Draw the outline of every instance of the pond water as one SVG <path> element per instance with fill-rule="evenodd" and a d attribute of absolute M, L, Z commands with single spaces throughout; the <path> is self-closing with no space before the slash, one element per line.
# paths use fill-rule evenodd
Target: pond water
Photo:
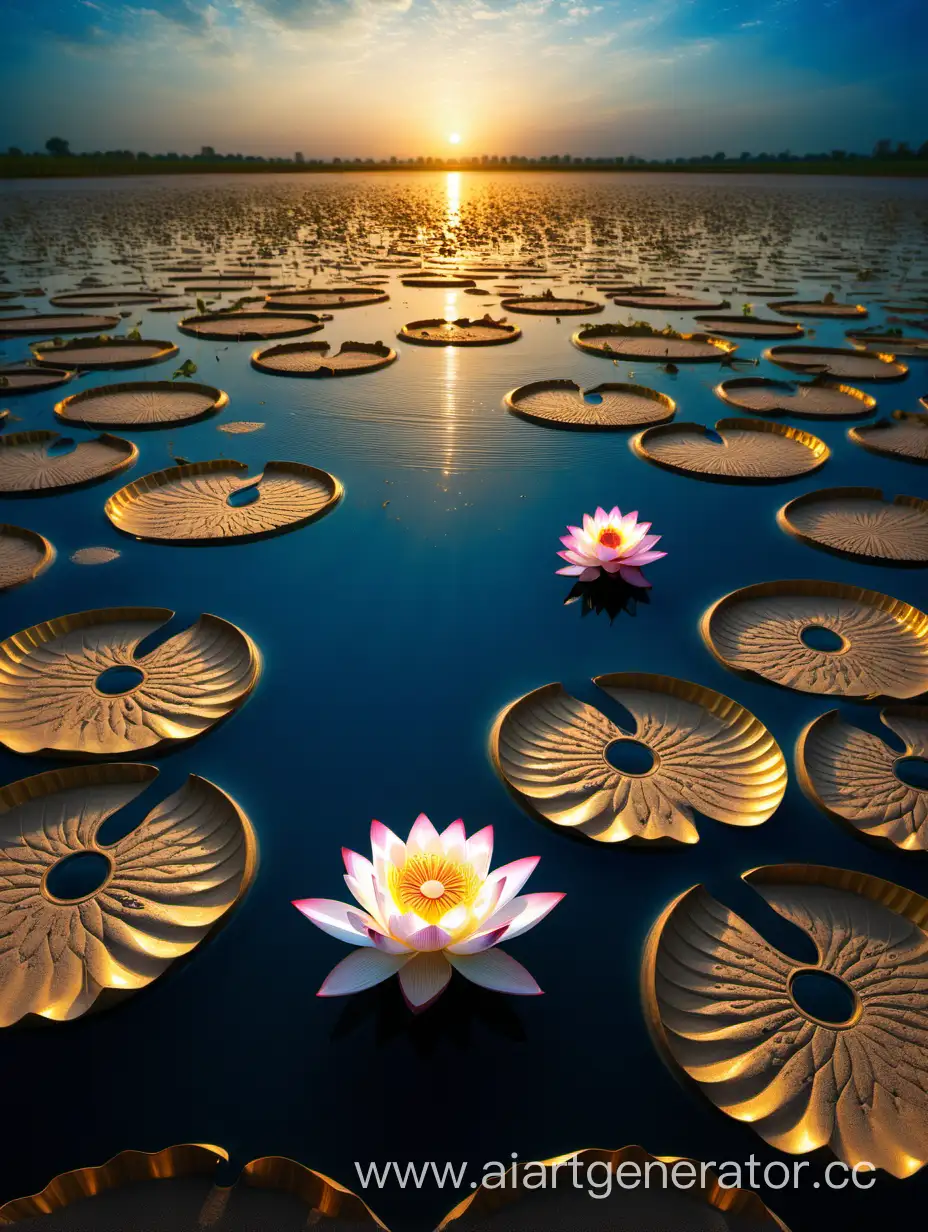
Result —
<path fill-rule="evenodd" d="M 230 1151 L 230 1177 L 257 1155 L 286 1154 L 358 1190 L 354 1162 L 538 1159 L 589 1146 L 640 1144 L 653 1153 L 717 1160 L 787 1159 L 670 1072 L 653 1045 L 640 1003 L 639 972 L 644 937 L 667 903 L 698 882 L 804 963 L 809 940 L 773 914 L 739 876 L 762 864 L 811 863 L 870 872 L 928 895 L 921 855 L 867 845 L 804 797 L 793 770 L 792 750 L 803 727 L 837 703 L 733 675 L 704 646 L 698 621 L 715 599 L 748 584 L 801 577 L 860 585 L 926 608 L 925 572 L 864 563 L 816 550 L 777 528 L 776 511 L 799 493 L 854 484 L 926 498 L 925 467 L 868 453 L 846 437 L 854 421 L 768 417 L 819 435 L 832 451 L 822 470 L 774 485 L 706 483 L 650 464 L 629 449 L 630 433 L 556 431 L 508 412 L 503 395 L 526 382 L 566 377 L 585 390 L 607 381 L 642 383 L 678 402 L 677 420 L 709 426 L 735 413 L 712 392 L 719 380 L 748 375 L 794 379 L 762 356 L 769 342 L 739 339 L 737 356 L 758 367 L 611 361 L 570 345 L 587 318 L 508 314 L 523 336 L 511 344 L 471 348 L 410 345 L 395 336 L 411 320 L 507 315 L 498 287 L 606 302 L 596 324 L 636 319 L 690 333 L 693 313 L 616 308 L 594 283 L 652 284 L 771 317 L 767 301 L 839 299 L 868 306 L 868 325 L 892 325 L 885 307 L 928 297 L 928 182 L 646 175 L 450 175 L 201 177 L 0 185 L 0 291 L 42 288 L 43 296 L 18 299 L 27 312 L 55 312 L 47 300 L 91 277 L 100 287 L 174 287 L 178 301 L 231 303 L 244 293 L 207 293 L 160 267 L 197 266 L 189 281 L 263 261 L 240 285 L 336 285 L 382 277 L 389 300 L 335 311 L 313 340 L 388 342 L 400 358 L 380 372 L 308 381 L 255 371 L 248 357 L 265 343 L 199 340 L 175 328 L 182 315 L 126 305 L 122 327 L 178 345 L 178 356 L 156 366 L 83 374 L 59 389 L 0 401 L 20 418 L 4 431 L 65 430 L 52 412 L 57 398 L 105 383 L 166 379 L 187 359 L 230 399 L 218 416 L 156 431 L 113 430 L 139 447 L 134 467 L 101 483 L 55 496 L 3 501 L 2 520 L 46 535 L 58 557 L 36 580 L 0 596 L 3 637 L 52 617 L 120 604 L 172 608 L 174 632 L 209 611 L 243 628 L 260 648 L 264 671 L 248 704 L 216 729 L 153 760 L 161 775 L 135 806 L 139 818 L 193 772 L 219 783 L 252 819 L 261 852 L 257 879 L 224 928 L 153 984 L 112 1008 L 67 1023 L 7 1030 L 0 1038 L 5 1134 L 0 1201 L 40 1189 L 52 1175 L 133 1148 L 208 1141 Z M 591 676 L 629 670 L 693 680 L 738 700 L 773 732 L 791 767 L 786 798 L 769 823 L 745 829 L 698 817 L 698 845 L 659 850 L 593 843 L 531 819 L 501 784 L 486 752 L 493 719 L 508 702 L 550 681 L 592 701 Z M 567 891 L 553 915 L 510 948 L 544 988 L 544 997 L 512 999 L 454 980 L 439 1003 L 413 1019 L 394 981 L 347 1000 L 316 1000 L 319 984 L 347 951 L 290 906 L 297 897 L 346 898 L 339 848 L 368 853 L 372 817 L 404 834 L 421 810 L 442 826 L 462 816 L 469 831 L 493 824 L 496 864 L 540 854 L 529 889 Z M 268 460 L 311 463 L 341 480 L 345 498 L 326 517 L 294 532 L 256 542 L 183 548 L 135 541 L 117 532 L 102 511 L 111 492 L 176 460 L 238 459 L 256 476 Z M 617 504 L 651 522 L 668 557 L 648 567 L 648 600 L 613 618 L 568 600 L 572 581 L 555 575 L 560 536 L 586 512 Z M 792 1228 L 902 1226 L 928 1199 L 928 1173 L 900 1182 L 882 1174 L 870 1193 L 787 1189 L 764 1197 Z M 431 1185 L 418 1193 L 395 1186 L 362 1195 L 393 1230 L 431 1228 L 458 1198 Z M 484 297 L 457 287 L 404 287 L 391 260 L 429 269 L 533 265 L 556 278 L 475 274 Z M 878 399 L 875 415 L 918 410 L 928 374 L 915 358 L 904 382 L 852 382 Z M 842 346 L 851 321 L 805 318 L 805 345 Z M 3 783 L 64 764 L 0 750 Z M 0 363 L 22 361 L 39 334 L 0 342 Z M 120 553 L 95 566 L 72 563 L 73 552 L 98 545 Z M 838 703 L 857 722 L 879 728 L 873 706 Z M 925 331 L 928 308 L 904 315 L 906 336 Z M 237 436 L 218 429 L 241 420 L 260 428 Z"/>

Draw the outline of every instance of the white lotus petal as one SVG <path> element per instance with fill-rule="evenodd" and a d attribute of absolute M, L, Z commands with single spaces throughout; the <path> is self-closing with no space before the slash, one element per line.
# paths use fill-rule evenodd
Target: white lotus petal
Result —
<path fill-rule="evenodd" d="M 517 995 L 539 995 L 542 991 L 528 971 L 518 962 L 499 948 L 492 948 L 474 955 L 462 955 L 446 952 L 448 960 L 454 968 L 472 982 L 495 991 L 507 992 Z"/>
<path fill-rule="evenodd" d="M 400 972 L 400 987 L 408 1006 L 415 1012 L 421 1012 L 436 1000 L 444 990 L 450 979 L 452 970 L 442 953 L 424 953 L 416 956 L 404 966 Z"/>
<path fill-rule="evenodd" d="M 393 955 L 374 948 L 355 950 L 333 968 L 318 991 L 317 996 L 324 997 L 348 995 L 374 986 L 382 982 L 401 969 L 410 959 L 410 955 Z"/>
<path fill-rule="evenodd" d="M 373 944 L 368 935 L 368 928 L 374 925 L 374 921 L 357 911 L 356 907 L 334 900 L 316 898 L 314 899 L 293 900 L 293 905 L 323 931 L 336 938 L 349 944 L 367 947 Z"/>

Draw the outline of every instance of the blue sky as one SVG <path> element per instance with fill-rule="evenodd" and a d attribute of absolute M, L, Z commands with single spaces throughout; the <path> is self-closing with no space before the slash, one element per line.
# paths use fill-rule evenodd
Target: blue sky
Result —
<path fill-rule="evenodd" d="M 462 153 L 637 154 L 644 157 L 766 150 L 869 149 L 880 136 L 919 144 L 928 139 L 923 63 L 928 45 L 928 0 L 298 0 L 4 0 L 0 12 L 0 66 L 6 105 L 0 118 L 0 147 L 40 148 L 51 134 L 66 137 L 75 149 L 123 148 L 196 152 L 205 143 L 224 151 L 352 157 L 451 153 L 447 135 L 460 132 Z"/>

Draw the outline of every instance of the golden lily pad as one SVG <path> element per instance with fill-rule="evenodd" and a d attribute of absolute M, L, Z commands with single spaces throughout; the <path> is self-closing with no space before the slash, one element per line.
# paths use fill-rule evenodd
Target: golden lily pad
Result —
<path fill-rule="evenodd" d="M 70 369 L 55 369 L 48 367 L 42 369 L 26 365 L 0 367 L 0 397 L 4 398 L 12 396 L 41 392 L 65 384 L 75 376 L 75 371 Z"/>
<path fill-rule="evenodd" d="M 75 443 L 53 431 L 30 431 L 0 436 L 0 495 L 16 495 L 61 492 L 105 479 L 134 464 L 138 455 L 137 447 L 130 441 L 105 433 L 93 439 Z M 74 444 L 70 452 L 57 452 L 60 447 Z"/>
<path fill-rule="evenodd" d="M 743 315 L 722 315 L 709 313 L 695 316 L 702 329 L 709 333 L 731 337 L 757 339 L 770 339 L 782 337 L 800 337 L 804 332 L 802 325 L 798 323 Z"/>
<path fill-rule="evenodd" d="M 119 316 L 111 316 L 80 314 L 37 314 L 0 320 L 0 339 L 51 333 L 59 335 L 87 332 L 99 332 L 117 327 L 120 322 Z"/>
<path fill-rule="evenodd" d="M 821 301 L 804 301 L 790 300 L 770 302 L 767 306 L 774 312 L 804 317 L 845 319 L 850 318 L 866 318 L 868 314 L 865 306 L 858 304 L 839 303 L 833 300 L 826 299 Z"/>
<path fill-rule="evenodd" d="M 288 344 L 272 347 L 263 351 L 255 351 L 251 358 L 252 365 L 260 370 L 279 375 L 298 377 L 329 377 L 368 373 L 389 366 L 397 359 L 396 351 L 382 343 L 343 342 L 337 352 L 329 356 L 330 344 L 324 341 L 313 341 Z"/>
<path fill-rule="evenodd" d="M 320 1224 L 329 1232 L 356 1232 L 367 1227 L 387 1229 L 359 1197 L 333 1180 L 286 1157 L 264 1156 L 245 1164 L 237 1181 L 229 1188 L 219 1172 L 220 1165 L 228 1163 L 229 1155 L 222 1147 L 183 1143 L 157 1152 L 123 1151 L 101 1166 L 83 1168 L 57 1175 L 40 1193 L 11 1200 L 0 1208 L 0 1226 L 38 1221 L 50 1232 L 88 1232 L 88 1218 L 94 1232 L 115 1232 L 127 1229 L 185 1227 L 259 1228 L 276 1232 Z"/>
<path fill-rule="evenodd" d="M 908 359 L 928 358 L 928 338 L 910 337 L 893 334 L 878 334 L 850 331 L 846 336 L 857 348 L 868 351 L 887 352 Z"/>
<path fill-rule="evenodd" d="M 594 683 L 628 711 L 637 724 L 634 731 L 624 731 L 599 711 L 569 695 L 560 684 L 545 685 L 514 702 L 498 716 L 490 738 L 491 757 L 503 780 L 526 811 L 601 842 L 663 842 L 692 844 L 700 841 L 693 810 L 723 823 L 741 826 L 759 825 L 771 817 L 782 800 L 787 781 L 786 763 L 778 744 L 761 722 L 736 702 L 708 688 L 666 676 L 634 673 L 620 673 L 594 678 Z M 618 769 L 606 756 L 607 750 L 631 744 L 651 763 L 650 769 L 634 773 Z"/>
<path fill-rule="evenodd" d="M 778 512 L 777 521 L 782 528 L 804 542 L 841 556 L 874 563 L 911 564 L 928 564 L 928 501 L 905 495 L 898 496 L 892 501 L 884 500 L 880 488 L 842 487 L 812 492 L 796 498 Z"/>
<path fill-rule="evenodd" d="M 127 836 L 108 846 L 101 842 L 100 831 L 107 819 L 139 796 L 159 773 L 153 767 L 124 762 L 51 771 L 0 788 L 0 1015 L 0 1027 L 33 1015 L 56 1021 L 72 1020 L 111 999 L 151 984 L 177 958 L 192 951 L 244 894 L 255 873 L 257 850 L 250 822 L 234 801 L 210 781 L 191 774 L 184 786 L 154 808 Z M 54 870 L 66 860 L 90 857 L 109 866 L 98 888 L 75 898 L 56 898 L 48 886 Z"/>
<path fill-rule="evenodd" d="M 928 708 L 918 706 L 888 707 L 881 712 L 882 723 L 900 739 L 906 750 L 901 754 L 879 737 L 845 722 L 837 710 L 830 711 L 809 724 L 799 738 L 796 754 L 797 773 L 806 793 L 829 815 L 847 823 L 861 836 L 890 843 L 905 851 L 928 851 L 928 791 L 905 782 L 897 771 L 907 758 L 928 759 Z"/>
<path fill-rule="evenodd" d="M 848 435 L 852 441 L 873 453 L 920 463 L 928 463 L 928 414 L 895 410 L 890 417 L 881 419 L 870 425 L 849 430 Z"/>
<path fill-rule="evenodd" d="M 538 315 L 555 315 L 559 316 L 596 314 L 604 310 L 605 306 L 602 302 L 573 298 L 540 295 L 502 298 L 500 307 L 508 312 Z"/>
<path fill-rule="evenodd" d="M 129 382 L 95 387 L 70 396 L 55 405 L 55 415 L 60 420 L 77 425 L 158 428 L 194 422 L 219 411 L 229 403 L 228 394 L 208 385 L 162 381 L 158 382 Z"/>
<path fill-rule="evenodd" d="M 714 392 L 724 401 L 740 409 L 760 414 L 786 414 L 798 417 L 817 418 L 854 418 L 869 415 L 876 406 L 876 400 L 870 395 L 848 385 L 829 382 L 821 378 L 806 382 L 782 381 L 759 377 L 738 377 L 723 382 L 716 386 Z"/>
<path fill-rule="evenodd" d="M 501 321 L 494 321 L 488 318 L 474 320 L 462 318 L 452 322 L 442 319 L 432 319 L 416 321 L 404 325 L 398 335 L 401 340 L 421 345 L 442 346 L 498 345 L 512 342 L 521 337 L 521 329 Z"/>
<path fill-rule="evenodd" d="M 697 884 L 674 900 L 656 922 L 646 945 L 642 981 L 646 1010 L 655 1039 L 674 1070 L 692 1080 L 708 1099 L 733 1119 L 749 1124 L 770 1146 L 794 1155 L 827 1147 L 850 1167 L 862 1162 L 901 1178 L 914 1174 L 928 1159 L 928 1004 L 922 991 L 928 974 L 928 901 L 905 888 L 867 874 L 811 865 L 796 864 L 756 868 L 742 876 L 780 916 L 804 931 L 816 946 L 816 962 L 803 964 L 769 944 L 754 928 Z M 826 1020 L 805 1009 L 810 983 L 838 985 L 848 1009 Z"/>
<path fill-rule="evenodd" d="M 266 305 L 269 310 L 314 311 L 324 309 L 336 309 L 365 306 L 389 300 L 389 295 L 379 287 L 339 287 L 305 288 L 301 290 L 281 290 L 269 293 L 266 298 Z"/>
<path fill-rule="evenodd" d="M 52 306 L 73 309 L 87 309 L 136 305 L 155 303 L 162 297 L 159 293 L 129 289 L 125 290 L 104 290 L 96 291 L 86 290 L 63 293 L 50 297 L 49 302 Z"/>
<path fill-rule="evenodd" d="M 878 381 L 894 381 L 904 379 L 908 371 L 906 366 L 896 361 L 892 353 L 866 352 L 856 349 L 785 345 L 768 348 L 763 357 L 782 367 L 801 372 L 819 374 L 839 380 Z"/>
<path fill-rule="evenodd" d="M 56 345 L 46 342 L 31 344 L 35 361 L 39 366 L 60 368 L 64 366 L 87 369 L 117 369 L 125 367 L 143 366 L 161 362 L 177 354 L 178 348 L 174 343 L 162 340 L 136 340 L 125 337 L 96 338 L 74 340 Z"/>
<path fill-rule="evenodd" d="M 55 553 L 52 543 L 36 532 L 9 524 L 0 524 L 0 592 L 33 580 L 54 561 Z"/>
<path fill-rule="evenodd" d="M 857 698 L 886 697 L 895 700 L 911 700 L 928 691 L 928 616 L 913 606 L 886 595 L 846 584 L 812 580 L 764 582 L 732 592 L 715 603 L 702 617 L 701 630 L 707 645 L 723 664 L 742 675 L 760 678 L 800 692 Z"/>
<path fill-rule="evenodd" d="M 678 363 L 720 362 L 737 349 L 731 342 L 704 334 L 693 334 L 676 336 L 659 333 L 630 333 L 609 324 L 581 329 L 573 335 L 571 341 L 581 350 L 608 358 L 661 363 L 673 362 Z"/>
<path fill-rule="evenodd" d="M 288 315 L 262 311 L 248 312 L 223 312 L 202 314 L 181 319 L 176 326 L 183 333 L 210 340 L 250 341 L 312 333 L 322 329 L 323 324 L 308 316 Z"/>
<path fill-rule="evenodd" d="M 522 386 L 506 394 L 504 401 L 509 410 L 522 417 L 545 426 L 597 430 L 615 430 L 639 428 L 645 425 L 665 422 L 673 418 L 677 405 L 668 396 L 642 385 L 618 383 L 604 383 L 585 391 L 571 380 L 542 380 Z"/>
<path fill-rule="evenodd" d="M 648 429 L 632 439 L 632 446 L 637 455 L 654 464 L 681 474 L 721 482 L 775 482 L 813 472 L 823 465 L 831 453 L 825 442 L 810 433 L 788 426 L 755 419 L 728 418 L 717 421 L 715 432 L 721 441 L 714 440 L 702 425 L 695 423 L 676 423 Z"/>
<path fill-rule="evenodd" d="M 107 502 L 104 510 L 112 523 L 119 529 L 136 538 L 152 542 L 198 544 L 251 540 L 289 531 L 322 517 L 339 501 L 344 491 L 339 481 L 325 471 L 297 462 L 269 462 L 260 476 L 244 476 L 248 465 L 233 460 L 217 459 L 211 461 L 182 465 L 147 475 L 117 491 Z M 257 496 L 249 501 L 253 489 Z"/>
<path fill-rule="evenodd" d="M 445 288 L 452 289 L 474 287 L 475 279 L 449 274 L 432 274 L 424 273 L 401 277 L 401 281 L 404 286 L 426 288 Z"/>
<path fill-rule="evenodd" d="M 620 293 L 613 295 L 613 301 L 616 305 L 641 309 L 662 310 L 680 312 L 694 312 L 725 308 L 728 302 L 722 300 L 708 300 L 682 294 L 664 293 Z"/>
<path fill-rule="evenodd" d="M 17 753 L 64 753 L 107 758 L 148 751 L 198 737 L 242 704 L 257 682 L 261 664 L 257 648 L 241 629 L 217 617 L 205 614 L 193 625 L 137 659 L 137 647 L 175 614 L 166 608 L 109 608 L 56 618 L 20 632 L 0 643 L 0 742 Z M 110 686 L 106 681 L 118 674 L 133 677 Z"/>

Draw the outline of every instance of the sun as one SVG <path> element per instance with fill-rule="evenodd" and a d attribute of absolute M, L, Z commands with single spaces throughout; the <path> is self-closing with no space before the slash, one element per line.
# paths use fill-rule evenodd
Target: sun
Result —
<path fill-rule="evenodd" d="M 449 143 L 453 145 L 458 145 L 461 140 L 461 136 L 458 132 L 454 132 L 448 135 L 448 139 Z"/>

